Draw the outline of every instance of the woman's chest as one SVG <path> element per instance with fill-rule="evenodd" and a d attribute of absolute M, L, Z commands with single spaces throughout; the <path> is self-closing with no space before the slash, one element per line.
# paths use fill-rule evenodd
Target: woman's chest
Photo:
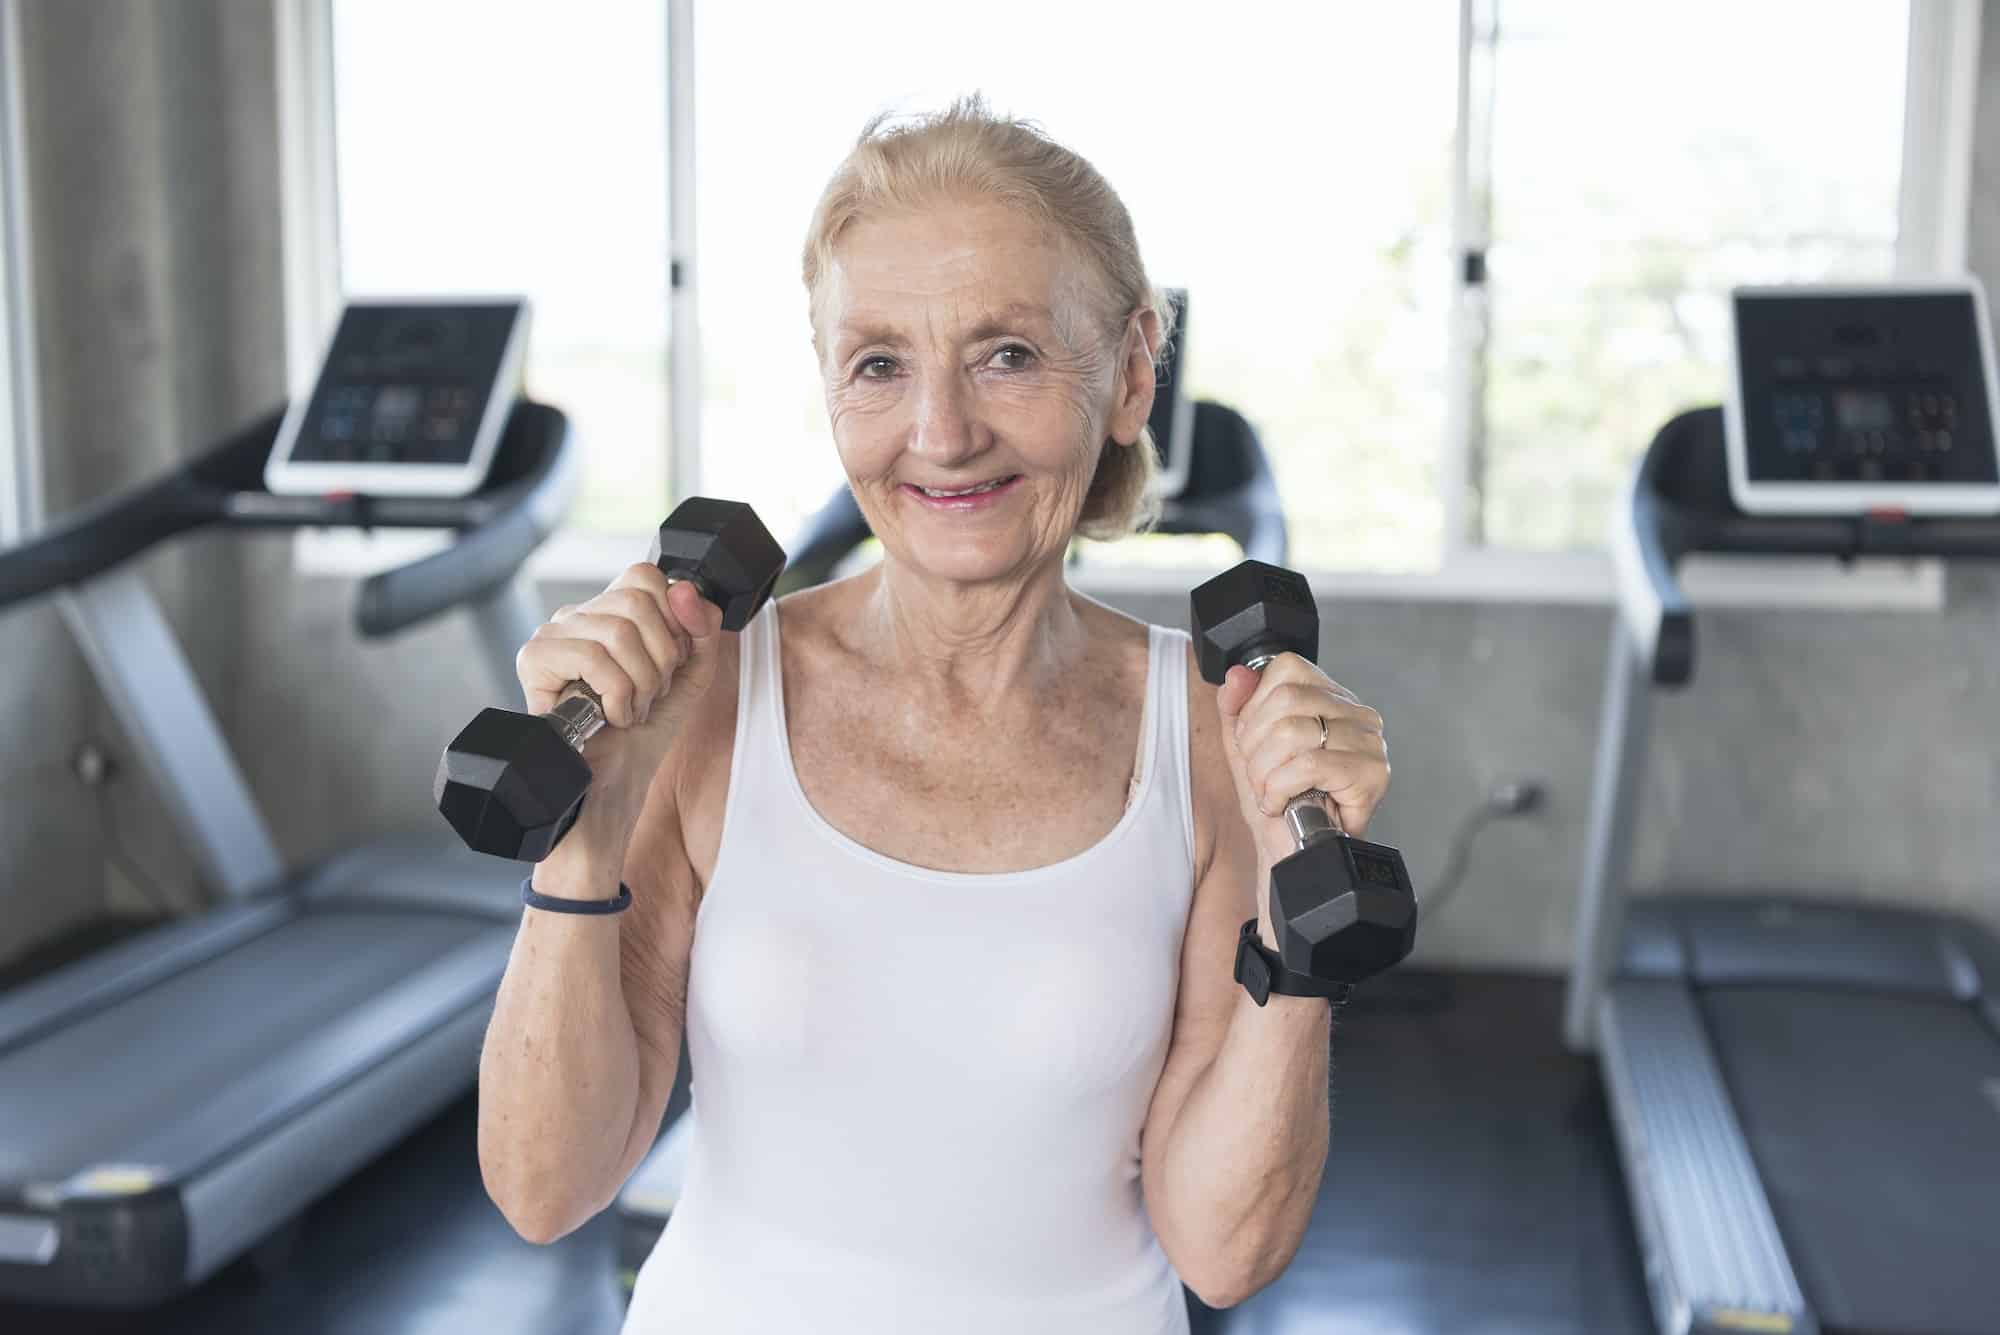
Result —
<path fill-rule="evenodd" d="M 788 740 L 793 767 L 808 803 L 838 833 L 892 859 L 936 870 L 981 873 L 1016 871 L 1062 861 L 1094 846 L 1119 823 L 1138 774 L 1142 749 L 1139 710 L 1086 696 L 1003 717 L 979 720 L 937 712 L 876 708 L 807 689 L 788 704 Z"/>
<path fill-rule="evenodd" d="M 765 1080 L 809 1082 L 817 1091 L 897 1090 L 904 1116 L 957 1116 L 972 1107 L 1041 1116 L 1081 1098 L 1119 1097 L 1142 1110 L 1170 1036 L 1191 883 L 1186 857 L 1171 840 L 1130 837 L 1151 832 L 1137 828 L 1061 866 L 1022 876 L 946 876 L 884 867 L 868 855 L 829 846 L 812 832 L 789 832 L 735 845 L 704 905 L 692 952 L 688 1012 L 697 1070 L 729 1070 L 745 1090 Z"/>

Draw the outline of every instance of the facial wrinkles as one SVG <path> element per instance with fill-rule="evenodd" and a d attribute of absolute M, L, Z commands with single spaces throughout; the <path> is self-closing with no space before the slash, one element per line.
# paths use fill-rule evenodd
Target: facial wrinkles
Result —
<path fill-rule="evenodd" d="M 835 260 L 829 315 L 836 317 L 865 300 L 865 308 L 853 311 L 852 328 L 839 329 L 823 368 L 829 380 L 828 407 L 839 439 L 853 421 L 868 430 L 909 403 L 914 415 L 936 411 L 931 395 L 951 393 L 950 410 L 968 417 L 962 428 L 979 432 L 989 426 L 985 405 L 1034 407 L 1054 396 L 1067 406 L 1073 447 L 1094 466 L 1114 361 L 1101 339 L 1090 336 L 1086 284 L 1076 279 L 1071 263 L 1052 267 L 1046 245 L 1024 245 L 1017 234 L 1001 240 L 978 238 L 928 253 L 895 252 L 885 261 L 871 252 L 854 264 L 845 254 Z M 1034 355 L 1032 370 L 989 372 L 987 361 L 1006 339 L 968 337 L 986 325 L 1022 335 Z M 897 360 L 896 372 L 885 382 L 868 381 L 855 372 L 878 351 Z M 1047 312 L 1040 320 L 1008 321 L 995 315 L 1012 304 L 1038 305 Z M 1063 490 L 1086 491 L 1088 475 Z M 880 466 L 892 474 L 897 461 L 885 457 Z M 1026 283 L 997 276 L 1031 275 Z"/>
<path fill-rule="evenodd" d="M 1103 329 L 1089 272 L 1069 244 L 1054 244 L 1014 213 L 975 208 L 860 223 L 842 240 L 823 278 L 824 340 L 815 336 L 836 443 L 861 509 L 885 547 L 881 610 L 903 626 L 893 641 L 924 658 L 969 653 L 1004 674 L 1027 666 L 1005 645 L 1046 607 L 1105 446 L 1115 381 L 1130 328 Z M 965 485 L 1010 473 L 1023 474 L 1014 533 L 984 533 L 967 547 L 914 511 L 898 491 L 905 481 L 935 486 Z M 915 434 L 939 406 L 960 418 L 934 423 L 960 435 L 929 453 Z M 992 355 L 1013 338 L 1034 354 L 1027 370 L 1002 370 Z M 877 354 L 890 358 L 891 373 L 882 381 L 860 378 L 858 367 Z M 953 401 L 941 406 L 925 397 L 949 392 Z"/>
<path fill-rule="evenodd" d="M 856 224 L 836 249 L 822 280 L 823 337 L 815 336 L 840 458 L 864 513 L 886 550 L 868 603 L 903 662 L 929 664 L 939 683 L 989 687 L 1068 658 L 1074 627 L 1064 628 L 1061 563 L 1094 478 L 1113 406 L 1112 393 L 1128 328 L 1107 335 L 1091 299 L 1094 289 L 1072 252 L 1004 210 L 972 208 Z M 1023 475 L 1009 524 L 954 528 L 955 520 L 926 513 L 899 491 L 904 482 L 960 487 L 1011 473 Z M 1026 368 L 1011 368 L 994 352 L 1017 340 L 1033 354 Z M 931 451 L 918 435 L 927 425 L 959 434 Z M 876 354 L 888 358 L 881 380 L 860 377 L 858 368 Z"/>

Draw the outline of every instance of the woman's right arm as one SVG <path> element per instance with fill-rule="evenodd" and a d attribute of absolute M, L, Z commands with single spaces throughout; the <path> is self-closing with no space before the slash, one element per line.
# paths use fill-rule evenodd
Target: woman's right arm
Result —
<path fill-rule="evenodd" d="M 512 1226 L 528 1241 L 547 1242 L 567 1234 L 605 1207 L 653 1142 L 677 1073 L 697 889 L 680 822 L 684 755 L 699 728 L 695 707 L 714 675 L 720 614 L 682 584 L 671 594 L 652 566 L 638 566 L 591 603 L 561 611 L 523 650 L 518 663 L 532 712 L 544 712 L 567 680 L 587 680 L 603 699 L 610 724 L 587 748 L 593 787 L 575 826 L 533 876 L 539 894 L 605 900 L 625 881 L 634 902 L 622 915 L 592 916 L 525 910 L 485 1039 L 479 1079 L 479 1157 L 487 1191 Z"/>

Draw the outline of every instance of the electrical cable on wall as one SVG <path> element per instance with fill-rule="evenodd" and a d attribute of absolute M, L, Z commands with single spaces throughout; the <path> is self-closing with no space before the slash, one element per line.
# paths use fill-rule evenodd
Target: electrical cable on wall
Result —
<path fill-rule="evenodd" d="M 1545 786 L 1537 780 L 1517 780 L 1495 788 L 1483 802 L 1461 817 L 1450 840 L 1448 857 L 1433 889 L 1420 898 L 1420 911 L 1426 919 L 1432 919 L 1446 907 L 1462 886 L 1468 869 L 1472 844 L 1480 831 L 1493 820 L 1532 812 L 1541 806 L 1546 796 Z"/>

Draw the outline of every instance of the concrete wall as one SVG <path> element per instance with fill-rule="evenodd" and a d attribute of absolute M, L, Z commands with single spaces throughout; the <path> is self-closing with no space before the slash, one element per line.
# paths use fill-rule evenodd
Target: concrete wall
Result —
<path fill-rule="evenodd" d="M 1702 618 L 1700 675 L 1688 692 L 1662 699 L 1635 871 L 1640 886 L 1811 887 L 1967 909 L 2000 928 L 2000 657 L 2000 579 L 1960 574 L 1946 613 L 1728 612 Z M 29 6 L 38 39 L 69 64 L 44 94 L 92 145 L 74 179 L 49 202 L 48 244 L 74 256 L 66 282 L 77 305 L 48 376 L 72 405 L 55 448 L 70 496 L 94 492 L 147 469 L 268 400 L 280 384 L 268 7 L 253 2 L 209 7 L 120 4 Z M 1498 780 L 1529 774 L 1549 782 L 1553 800 L 1539 816 L 1492 827 L 1478 843 L 1467 888 L 1424 932 L 1425 959 L 1550 970 L 1567 962 L 1609 617 L 1608 608 L 1370 600 L 1325 607 L 1328 666 L 1389 717 L 1397 785 L 1375 833 L 1405 848 L 1421 886 L 1436 877 L 1451 824 Z M 162 560 L 155 571 L 196 645 L 204 679 L 227 693 L 226 720 L 285 853 L 300 858 L 385 829 L 438 830 L 427 788 L 440 746 L 494 691 L 468 628 L 454 619 L 385 645 L 359 645 L 350 631 L 351 581 L 293 573 L 282 539 L 248 541 L 191 580 Z M 41 688 L 0 687 L 7 781 L 32 799 L 5 820 L 8 916 L 45 869 L 88 864 L 88 849 L 26 851 L 13 834 L 48 821 L 66 847 L 91 835 L 71 796 L 33 789 L 80 724 L 99 721 L 41 613 L 0 621 L 0 645 Z M 1973 216 L 1974 266 L 2000 286 L 2000 12 L 1989 22 Z M 1123 599 L 1128 611 L 1172 625 L 1185 615 L 1181 598 Z M 49 921 L 0 922 L 0 949 Z M 549 606 L 590 594 L 591 588 L 545 587 Z"/>
<path fill-rule="evenodd" d="M 271 8 L 264 0 L 164 6 L 138 0 L 82 5 L 39 0 L 21 6 L 24 95 L 47 511 L 52 516 L 165 468 L 283 396 Z M 122 750 L 119 734 L 52 609 L 44 604 L 0 614 L 0 961 L 107 908 L 144 909 L 148 900 L 104 861 L 106 830 L 90 793 L 71 779 L 66 761 L 77 742 L 95 736 Z M 200 536 L 150 558 L 144 568 L 227 723 L 238 680 L 242 556 L 231 546 Z M 205 895 L 153 796 L 136 775 L 106 792 L 110 826 L 171 904 L 186 909 Z"/>
<path fill-rule="evenodd" d="M 1655 735 L 1632 881 L 1639 888 L 1745 890 L 1794 888 L 1954 908 L 2000 924 L 2000 583 L 1990 574 L 1955 580 L 1944 612 L 1719 611 L 1699 618 L 1697 679 L 1683 692 L 1655 697 Z M 1476 844 L 1469 878 L 1451 906 L 1425 925 L 1418 951 L 1430 960 L 1557 969 L 1565 967 L 1575 909 L 1610 613 L 1576 606 L 1347 604 L 1324 607 L 1323 659 L 1331 672 L 1386 715 L 1395 776 L 1391 796 L 1371 834 L 1403 848 L 1420 890 L 1435 881 L 1452 823 L 1496 784 L 1521 774 L 1545 779 L 1553 791 L 1543 813 L 1489 827 Z M 1186 617 L 1178 600 L 1143 600 L 1130 610 L 1173 625 Z"/>

